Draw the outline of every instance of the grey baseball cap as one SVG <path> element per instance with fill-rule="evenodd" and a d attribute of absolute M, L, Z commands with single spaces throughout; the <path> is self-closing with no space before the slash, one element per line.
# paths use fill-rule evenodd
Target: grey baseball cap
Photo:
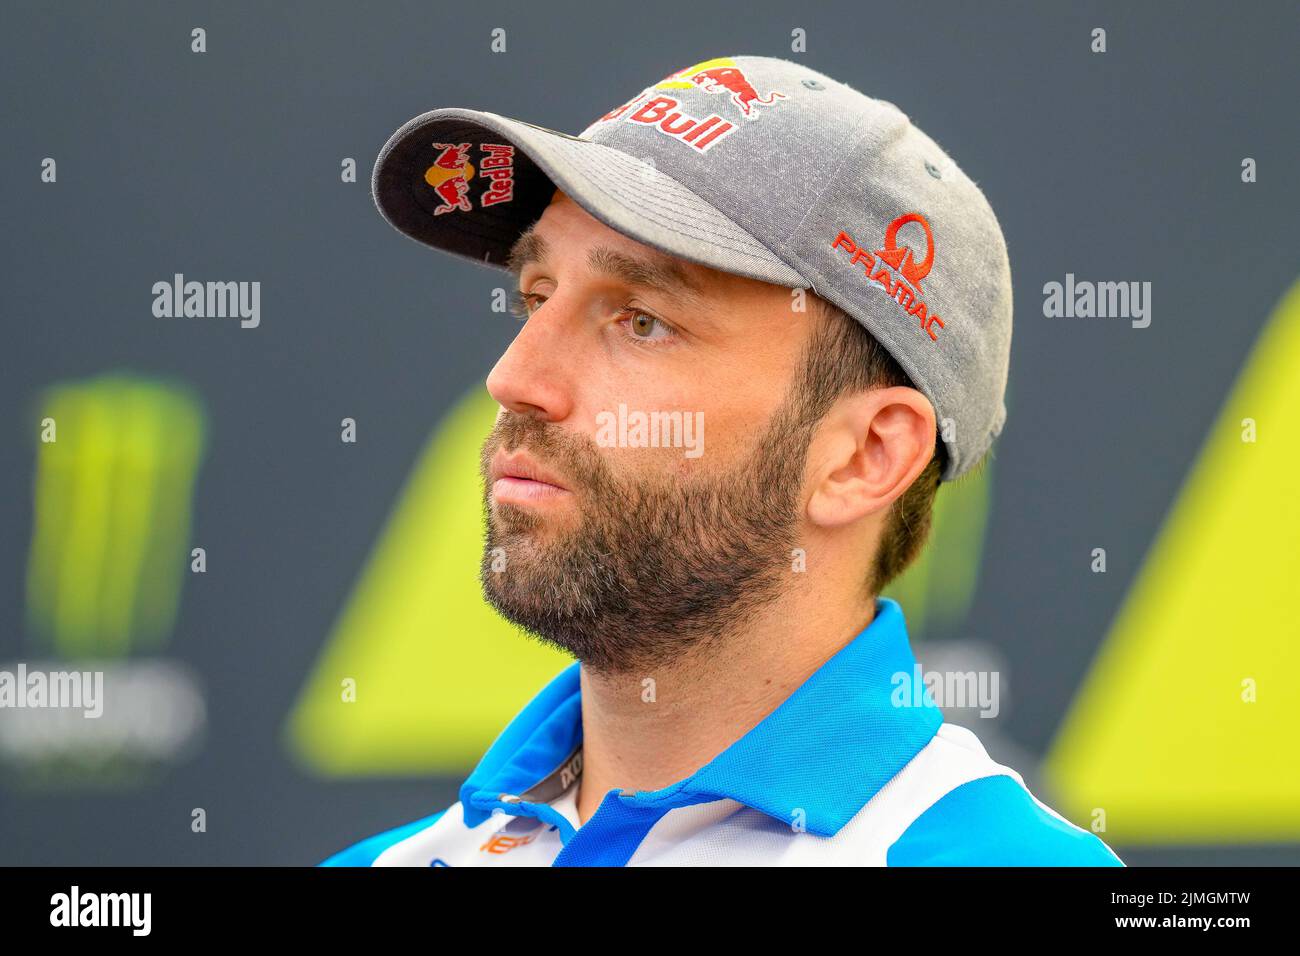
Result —
<path fill-rule="evenodd" d="M 916 128 L 901 110 L 797 63 L 769 57 L 737 56 L 712 59 L 674 72 L 597 118 L 578 137 L 475 109 L 441 108 L 417 116 L 395 132 L 378 154 L 371 187 L 380 212 L 398 230 L 430 247 L 503 269 L 513 242 L 543 213 L 557 186 L 600 222 L 646 245 L 709 267 L 791 288 L 810 289 L 859 321 L 892 355 L 935 408 L 946 455 L 943 480 L 955 479 L 979 462 L 1004 424 L 1012 313 L 1011 275 L 1001 228 L 980 189 L 933 140 Z"/>

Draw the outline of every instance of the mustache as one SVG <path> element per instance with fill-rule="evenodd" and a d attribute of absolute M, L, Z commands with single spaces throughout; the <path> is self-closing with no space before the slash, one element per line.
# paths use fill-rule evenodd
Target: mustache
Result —
<path fill-rule="evenodd" d="M 613 476 L 597 449 L 594 439 L 572 433 L 561 427 L 521 413 L 506 411 L 498 419 L 492 431 L 482 446 L 479 463 L 482 480 L 487 483 L 493 458 L 499 449 L 509 453 L 521 449 L 530 453 L 541 463 L 556 470 L 574 491 L 584 485 L 590 488 L 610 488 L 613 484 Z"/>

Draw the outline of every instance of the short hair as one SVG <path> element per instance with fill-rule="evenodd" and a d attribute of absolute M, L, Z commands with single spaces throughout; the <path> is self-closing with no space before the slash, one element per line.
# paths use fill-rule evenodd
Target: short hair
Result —
<path fill-rule="evenodd" d="M 813 420 L 820 420 L 840 396 L 870 389 L 895 386 L 916 387 L 905 371 L 865 327 L 832 303 L 809 291 L 807 297 L 825 320 L 817 324 L 805 351 L 799 384 L 804 407 Z M 947 452 L 936 434 L 935 451 L 923 471 L 890 508 L 866 583 L 869 593 L 875 595 L 913 563 L 929 537 L 933 508 Z"/>

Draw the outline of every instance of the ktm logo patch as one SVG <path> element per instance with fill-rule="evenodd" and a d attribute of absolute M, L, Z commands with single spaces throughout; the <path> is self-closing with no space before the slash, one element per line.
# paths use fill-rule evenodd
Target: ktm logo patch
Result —
<path fill-rule="evenodd" d="M 935 245 L 931 226 L 923 215 L 913 212 L 901 215 L 891 222 L 885 232 L 883 247 L 872 253 L 845 230 L 841 230 L 831 244 L 833 250 L 842 250 L 848 258 L 848 265 L 862 265 L 864 280 L 896 302 L 906 315 L 916 318 L 920 327 L 935 342 L 944 324 L 937 313 L 930 310 L 923 299 L 921 282 L 930 272 L 934 263 Z M 911 247 L 897 245 L 900 228 L 911 223 L 919 224 L 924 233 L 926 246 L 924 258 L 918 262 Z"/>

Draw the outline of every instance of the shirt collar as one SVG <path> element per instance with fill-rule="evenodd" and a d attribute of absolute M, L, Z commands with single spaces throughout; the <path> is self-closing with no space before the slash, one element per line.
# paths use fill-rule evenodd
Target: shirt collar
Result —
<path fill-rule="evenodd" d="M 660 810 L 729 798 L 820 836 L 832 836 L 928 743 L 942 723 L 942 715 L 923 683 L 909 643 L 902 610 L 893 599 L 877 598 L 874 621 L 825 663 L 755 727 L 690 776 L 664 789 L 620 794 L 626 804 Z M 579 664 L 575 662 L 553 679 L 502 732 L 460 790 L 466 825 L 476 827 L 496 808 L 515 813 L 520 804 L 544 804 L 559 796 L 580 771 L 582 733 Z"/>

